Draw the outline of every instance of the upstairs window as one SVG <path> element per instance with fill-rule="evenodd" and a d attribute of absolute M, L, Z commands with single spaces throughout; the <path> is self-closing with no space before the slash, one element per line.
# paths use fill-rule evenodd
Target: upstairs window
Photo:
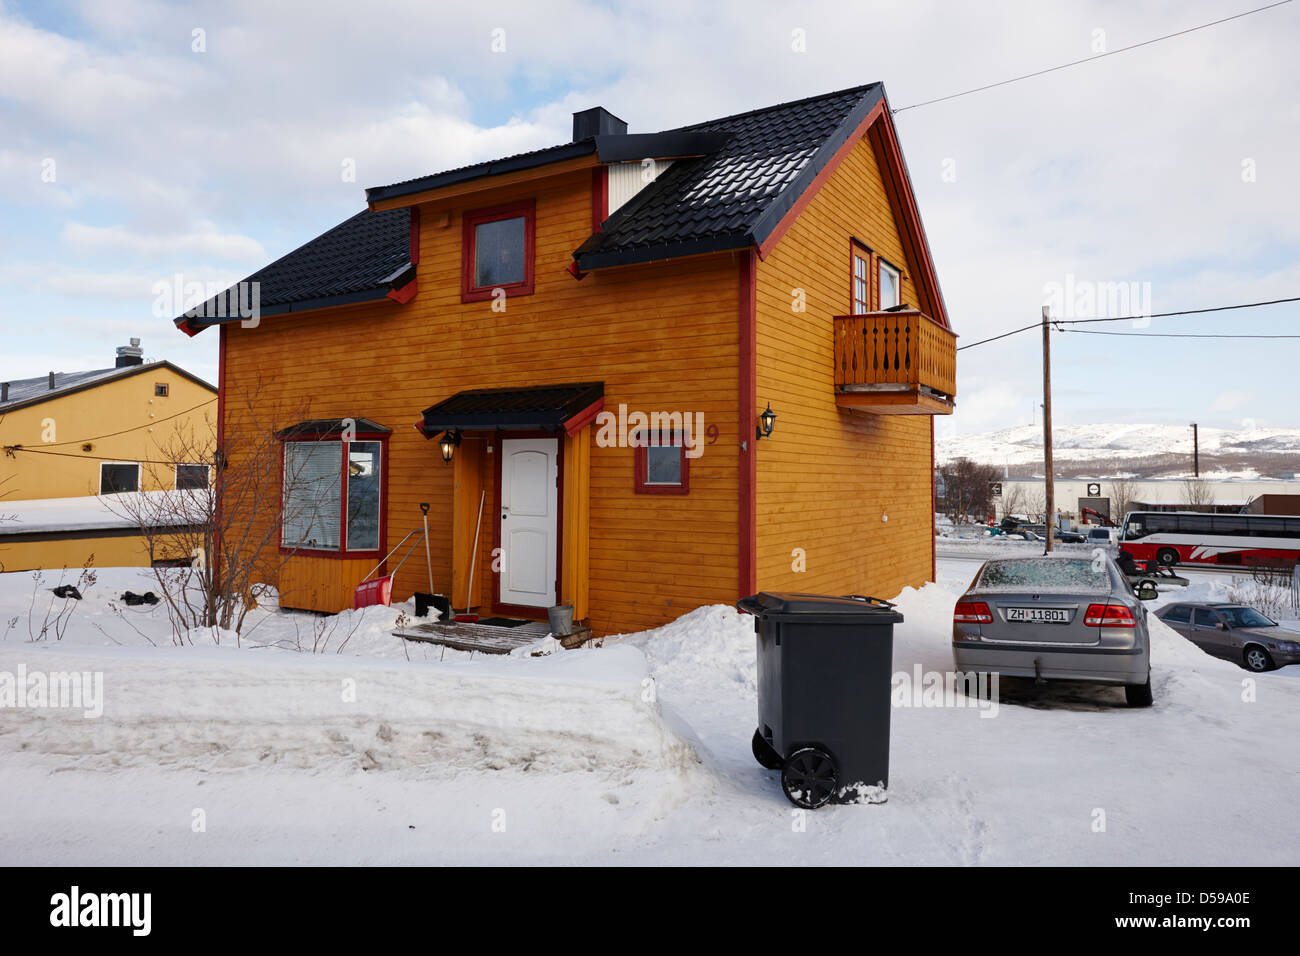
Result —
<path fill-rule="evenodd" d="M 493 298 L 498 288 L 507 296 L 527 295 L 533 293 L 534 277 L 534 251 L 535 201 L 528 200 L 511 204 L 465 212 L 463 223 L 462 301 L 469 302 Z"/>
<path fill-rule="evenodd" d="M 852 277 L 852 302 L 851 315 L 868 314 L 871 310 L 871 290 L 870 283 L 871 267 L 870 262 L 871 254 L 869 250 L 854 241 L 851 248 Z"/>
<path fill-rule="evenodd" d="M 901 301 L 901 275 L 899 270 L 890 265 L 882 259 L 879 263 L 879 310 L 884 310 L 898 306 Z"/>
<path fill-rule="evenodd" d="M 155 383 L 155 397 L 168 397 L 169 393 L 169 383 Z"/>
<path fill-rule="evenodd" d="M 347 441 L 326 439 L 286 439 L 283 444 L 281 548 L 289 550 L 324 552 L 345 556 L 375 555 L 381 552 L 384 522 L 385 495 L 383 457 L 386 451 L 384 442 L 371 440 Z"/>

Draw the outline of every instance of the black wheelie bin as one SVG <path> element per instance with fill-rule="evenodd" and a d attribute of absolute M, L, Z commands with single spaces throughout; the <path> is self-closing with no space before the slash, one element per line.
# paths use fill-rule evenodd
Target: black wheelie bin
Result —
<path fill-rule="evenodd" d="M 762 592 L 738 601 L 737 608 L 756 617 L 759 728 L 753 734 L 753 755 L 763 767 L 781 771 L 782 789 L 793 804 L 811 810 L 828 803 L 884 802 L 888 778 L 893 626 L 904 619 L 890 603 L 869 597 Z"/>

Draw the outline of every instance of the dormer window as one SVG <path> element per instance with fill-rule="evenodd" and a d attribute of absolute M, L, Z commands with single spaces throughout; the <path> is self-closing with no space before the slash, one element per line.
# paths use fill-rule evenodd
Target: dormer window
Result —
<path fill-rule="evenodd" d="M 534 279 L 534 253 L 535 201 L 529 200 L 506 205 L 468 211 L 464 214 L 462 280 L 462 302 L 490 299 L 501 295 L 512 296 L 532 294 Z"/>

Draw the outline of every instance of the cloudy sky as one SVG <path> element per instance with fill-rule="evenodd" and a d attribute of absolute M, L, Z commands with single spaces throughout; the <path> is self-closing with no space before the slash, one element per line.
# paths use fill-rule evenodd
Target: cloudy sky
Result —
<path fill-rule="evenodd" d="M 149 358 L 168 358 L 216 382 L 216 335 L 185 339 L 157 309 L 157 282 L 234 282 L 363 208 L 363 188 L 568 140 L 572 111 L 603 104 L 639 131 L 662 129 L 881 79 L 895 109 L 1146 40 L 1265 5 L 1269 0 L 886 2 L 530 2 L 199 2 L 0 2 L 0 380 L 112 365 L 113 347 L 139 335 Z M 1300 2 L 1000 89 L 902 112 L 895 118 L 953 324 L 966 343 L 1036 321 L 1047 295 L 1076 316 L 1187 309 L 1300 295 Z M 1061 333 L 1053 337 L 1057 421 L 1297 425 L 1300 340 L 1127 338 Z M 939 426 L 962 433 L 1030 422 L 1041 396 L 1040 338 L 1032 332 L 960 353 L 958 414 Z M 1300 307 L 1294 304 L 1211 316 L 1088 326 L 1118 332 L 1300 334 Z"/>

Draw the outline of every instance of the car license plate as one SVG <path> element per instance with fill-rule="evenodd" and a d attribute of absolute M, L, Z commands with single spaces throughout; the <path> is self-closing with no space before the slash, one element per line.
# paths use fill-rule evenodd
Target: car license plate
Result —
<path fill-rule="evenodd" d="M 1010 622 L 1069 624 L 1069 613 L 1068 609 L 1011 607 L 1006 609 L 1006 619 Z"/>

